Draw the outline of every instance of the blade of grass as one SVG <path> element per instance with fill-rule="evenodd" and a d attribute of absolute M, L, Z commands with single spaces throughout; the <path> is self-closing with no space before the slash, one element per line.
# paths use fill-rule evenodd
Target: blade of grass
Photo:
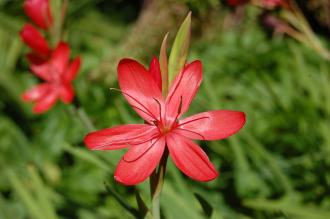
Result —
<path fill-rule="evenodd" d="M 50 200 L 48 196 L 48 192 L 40 177 L 40 176 L 37 172 L 36 168 L 34 166 L 30 165 L 27 168 L 30 175 L 36 196 L 38 200 L 37 203 L 39 203 L 39 207 L 42 208 L 44 213 L 45 213 L 44 217 L 46 217 L 48 219 L 57 219 L 56 212 L 55 214 L 56 211 Z"/>

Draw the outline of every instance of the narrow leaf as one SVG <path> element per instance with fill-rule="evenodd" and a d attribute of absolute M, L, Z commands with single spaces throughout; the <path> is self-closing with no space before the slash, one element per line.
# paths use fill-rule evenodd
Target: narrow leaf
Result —
<path fill-rule="evenodd" d="M 207 218 L 211 218 L 213 212 L 213 208 L 204 197 L 203 197 L 197 193 L 194 193 L 194 194 L 196 198 L 199 202 L 203 210 L 203 211 L 207 217 Z"/>
<path fill-rule="evenodd" d="M 169 58 L 168 70 L 169 74 L 169 83 L 171 86 L 171 84 L 175 78 L 180 72 L 184 67 L 188 53 L 191 34 L 191 12 L 189 12 L 187 16 L 179 29 L 179 30 L 175 38 Z"/>
<path fill-rule="evenodd" d="M 44 214 L 48 219 L 57 219 L 56 212 L 55 214 L 56 211 L 48 195 L 48 193 L 47 189 L 42 181 L 42 180 L 36 169 L 34 165 L 29 165 L 27 168 L 31 178 L 31 182 L 34 188 L 34 189 L 39 206 Z"/>
<path fill-rule="evenodd" d="M 67 145 L 64 146 L 64 150 L 69 153 L 78 158 L 88 162 L 94 165 L 107 172 L 108 172 L 112 169 L 110 167 L 109 169 L 109 164 L 105 162 L 94 154 L 80 148 L 76 147 L 72 147 L 72 146 L 67 144 Z M 114 166 L 111 164 L 110 164 L 110 165 Z"/>
<path fill-rule="evenodd" d="M 134 216 L 137 218 L 139 217 L 139 211 L 133 207 L 129 204 L 127 202 L 123 197 L 123 196 L 117 193 L 108 183 L 104 183 L 105 187 L 107 192 L 115 198 L 120 205 Z"/>
<path fill-rule="evenodd" d="M 265 211 L 282 211 L 286 213 L 298 217 L 296 218 L 313 219 L 326 219 L 330 218 L 330 212 L 321 208 L 314 206 L 308 205 L 310 206 L 302 205 L 297 205 L 293 203 L 289 200 L 284 199 L 282 200 L 277 200 L 257 199 L 252 199 L 248 200 L 244 200 L 242 204 L 250 208 L 257 209 Z"/>
<path fill-rule="evenodd" d="M 152 218 L 152 217 L 149 210 L 147 206 L 143 200 L 138 190 L 135 187 L 135 195 L 138 206 L 138 209 L 140 218 Z"/>
<path fill-rule="evenodd" d="M 39 219 L 43 219 L 45 217 L 44 216 L 40 210 L 38 203 L 36 203 L 29 190 L 28 190 L 17 176 L 14 171 L 10 170 L 8 172 L 8 178 L 12 186 L 15 190 L 18 196 L 22 202 L 25 206 L 28 211 L 31 218 Z"/>

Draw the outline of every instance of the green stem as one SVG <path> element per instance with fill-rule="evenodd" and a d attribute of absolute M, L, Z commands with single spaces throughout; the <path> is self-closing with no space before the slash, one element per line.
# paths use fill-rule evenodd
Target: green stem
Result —
<path fill-rule="evenodd" d="M 91 120 L 84 109 L 81 107 L 77 108 L 76 107 L 77 114 L 79 118 L 88 131 L 94 131 L 95 129 L 95 128 Z"/>
<path fill-rule="evenodd" d="M 88 132 L 94 131 L 95 129 L 93 123 L 85 111 L 83 107 L 80 107 L 78 103 L 78 105 L 74 103 L 70 105 L 72 106 L 67 108 L 70 115 L 70 117 L 78 118 L 83 126 L 85 127 Z"/>
<path fill-rule="evenodd" d="M 160 196 L 162 189 L 164 181 L 164 176 L 165 176 L 167 160 L 168 156 L 168 152 L 167 148 L 166 148 L 159 165 L 158 170 L 155 170 L 150 177 L 150 189 L 152 201 L 152 213 L 153 219 L 160 219 Z"/>

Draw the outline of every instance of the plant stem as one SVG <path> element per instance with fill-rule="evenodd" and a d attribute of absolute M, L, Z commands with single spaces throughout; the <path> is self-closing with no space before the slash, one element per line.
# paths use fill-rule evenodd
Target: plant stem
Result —
<path fill-rule="evenodd" d="M 76 112 L 77 112 L 79 118 L 88 131 L 94 131 L 95 129 L 95 128 L 91 120 L 85 111 L 82 107 L 78 107 L 80 108 L 76 108 Z"/>
<path fill-rule="evenodd" d="M 162 189 L 164 181 L 165 171 L 166 173 L 166 167 L 168 155 L 168 150 L 166 147 L 165 150 L 160 162 L 158 169 L 154 171 L 150 177 L 150 189 L 152 201 L 152 213 L 153 219 L 160 219 L 160 196 Z"/>
<path fill-rule="evenodd" d="M 69 105 L 68 110 L 68 111 L 70 115 L 71 116 L 79 119 L 81 123 L 86 129 L 89 133 L 90 132 L 95 130 L 93 123 L 85 111 L 83 107 L 79 107 L 81 106 L 75 102 L 72 105 L 71 103 L 71 108 Z"/>

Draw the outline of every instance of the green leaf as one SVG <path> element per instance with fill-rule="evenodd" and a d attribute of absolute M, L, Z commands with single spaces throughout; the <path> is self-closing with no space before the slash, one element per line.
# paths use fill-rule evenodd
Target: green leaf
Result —
<path fill-rule="evenodd" d="M 207 200 L 199 194 L 198 193 L 194 193 L 194 194 L 196 198 L 199 202 L 200 203 L 203 210 L 203 211 L 208 218 L 211 218 L 213 211 L 213 207 L 209 204 Z"/>
<path fill-rule="evenodd" d="M 38 205 L 38 203 L 36 203 L 31 193 L 26 187 L 23 183 L 18 177 L 14 171 L 10 170 L 8 170 L 7 175 L 10 182 L 12 186 L 15 190 L 18 196 L 22 202 L 25 206 L 28 211 L 31 218 L 39 219 L 43 219 L 45 217 L 44 216 Z"/>
<path fill-rule="evenodd" d="M 49 195 L 48 188 L 45 187 L 44 183 L 41 178 L 36 169 L 34 165 L 29 165 L 27 168 L 30 175 L 32 185 L 33 185 L 36 192 L 36 199 L 39 204 L 39 207 L 43 209 L 42 211 L 47 218 L 52 219 L 57 219 L 56 213 L 56 209 L 55 208 L 50 200 Z"/>
<path fill-rule="evenodd" d="M 76 157 L 88 162 L 107 172 L 111 171 L 111 166 L 109 167 L 108 163 L 105 162 L 94 154 L 95 153 L 90 153 L 89 151 L 76 147 L 72 147 L 71 145 L 67 144 L 64 145 L 64 150 Z"/>
<path fill-rule="evenodd" d="M 152 219 L 152 216 L 147 206 L 143 200 L 141 196 L 139 191 L 135 188 L 135 195 L 138 206 L 138 209 L 140 218 L 148 218 L 146 219 L 150 218 Z"/>
<path fill-rule="evenodd" d="M 270 200 L 264 199 L 254 199 L 252 200 L 246 200 L 242 203 L 246 206 L 255 209 L 270 211 L 282 211 L 288 214 L 296 216 L 297 218 L 308 219 L 326 219 L 330 218 L 330 212 L 326 210 L 324 210 L 315 206 L 309 206 L 297 205 L 293 203 L 289 200 L 284 199 L 277 201 Z"/>
<path fill-rule="evenodd" d="M 117 193 L 108 183 L 104 183 L 106 190 L 109 194 L 113 196 L 122 207 L 129 212 L 134 216 L 138 218 L 139 216 L 139 211 L 130 205 L 125 199 L 123 195 Z"/>
<path fill-rule="evenodd" d="M 171 85 L 172 82 L 179 73 L 183 68 L 186 62 L 186 60 L 188 53 L 190 41 L 191 33 L 191 12 L 189 12 L 187 16 L 179 29 L 179 30 L 175 38 L 169 58 L 168 70 L 169 72 L 169 84 Z"/>

